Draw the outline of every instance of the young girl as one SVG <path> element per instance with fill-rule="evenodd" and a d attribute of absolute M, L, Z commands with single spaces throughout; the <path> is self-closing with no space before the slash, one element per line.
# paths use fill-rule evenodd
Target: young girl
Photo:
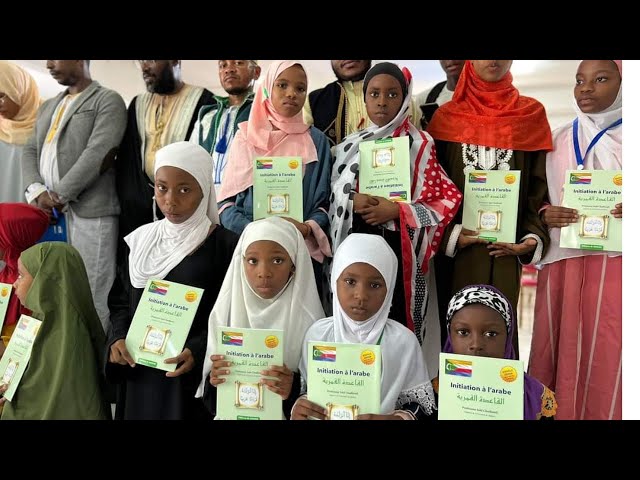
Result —
<path fill-rule="evenodd" d="M 0 261 L 5 265 L 0 264 L 0 283 L 12 284 L 18 278 L 18 260 L 21 253 L 36 243 L 43 235 L 49 224 L 48 216 L 40 209 L 21 203 L 0 203 Z M 28 310 L 22 306 L 12 290 L 3 326 L 1 331 L 2 339 L 7 345 L 16 325 L 21 313 L 30 314 Z"/>
<path fill-rule="evenodd" d="M 284 365 L 271 367 L 262 373 L 278 380 L 264 379 L 263 383 L 272 391 L 280 395 L 284 401 L 282 410 L 288 413 L 299 392 L 299 375 L 297 370 L 302 350 L 302 339 L 308 327 L 324 315 L 313 277 L 311 261 L 302 236 L 293 224 L 276 216 L 251 223 L 243 232 L 234 254 L 218 298 L 210 316 L 206 359 L 203 371 L 203 379 L 197 396 L 205 395 L 205 386 L 209 384 L 215 386 L 225 381 L 224 375 L 229 373 L 233 365 L 222 355 L 213 354 L 216 350 L 216 326 L 272 329 L 282 329 L 285 333 Z M 207 389 L 205 401 L 215 416 L 215 390 Z"/>
<path fill-rule="evenodd" d="M 443 352 L 456 354 L 511 359 L 515 359 L 515 354 L 512 341 L 513 326 L 516 321 L 512 306 L 507 297 L 494 287 L 486 285 L 472 285 L 464 288 L 454 295 L 449 304 L 446 316 L 448 336 Z M 554 393 L 533 377 L 525 373 L 524 386 L 524 420 L 533 420 L 553 417 L 558 407 Z"/>
<path fill-rule="evenodd" d="M 520 95 L 514 85 L 510 70 L 513 60 L 466 60 L 452 100 L 437 109 L 428 127 L 428 131 L 436 141 L 438 158 L 455 185 L 463 192 L 467 173 L 473 170 L 521 171 L 519 203 L 515 243 L 489 242 L 476 236 L 478 232 L 462 229 L 462 207 L 443 234 L 442 253 L 436 260 L 437 287 L 441 317 L 444 327 L 446 305 L 456 291 L 470 284 L 491 284 L 500 289 L 514 305 L 518 302 L 522 264 L 534 264 L 538 262 L 548 241 L 548 232 L 537 214 L 547 194 L 544 160 L 546 152 L 552 149 L 552 137 L 544 106 L 535 99 Z M 517 357 L 518 353 L 517 325 L 514 325 L 514 346 Z"/>
<path fill-rule="evenodd" d="M 255 95 L 248 122 L 241 123 L 231 146 L 229 162 L 224 174 L 219 201 L 221 221 L 224 226 L 239 234 L 253 219 L 253 164 L 256 157 L 265 156 L 297 156 L 302 158 L 303 168 L 303 223 L 288 218 L 303 235 L 313 259 L 319 263 L 314 266 L 319 281 L 321 271 L 320 266 L 326 256 L 331 256 L 331 249 L 325 232 L 329 224 L 327 213 L 330 187 L 331 157 L 329 141 L 321 131 L 304 123 L 302 111 L 307 93 L 307 75 L 301 64 L 293 61 L 277 61 L 270 64 L 266 72 L 263 85 Z"/>
<path fill-rule="evenodd" d="M 405 327 L 389 318 L 397 267 L 396 257 L 383 238 L 375 235 L 351 234 L 336 251 L 332 269 L 333 305 L 334 316 L 323 319 L 313 324 L 306 334 L 302 346 L 305 353 L 309 341 L 369 344 L 380 344 L 382 360 L 381 415 L 363 413 L 357 419 L 389 420 L 435 418 L 435 400 L 429 374 L 418 342 L 414 334 Z M 296 403 L 292 411 L 292 419 L 326 418 L 325 409 L 302 396 Z M 302 379 L 302 392 L 306 392 L 307 358 L 303 354 L 300 364 Z"/>
<path fill-rule="evenodd" d="M 622 339 L 622 254 L 614 252 L 597 252 L 559 247 L 560 229 L 578 220 L 578 211 L 560 206 L 566 171 L 578 169 L 577 147 L 585 169 L 622 170 L 622 84 L 620 60 L 586 60 L 579 64 L 574 88 L 576 120 L 554 131 L 554 151 L 547 155 L 546 171 L 551 205 L 543 210 L 541 217 L 550 229 L 551 244 L 541 263 L 545 267 L 540 271 L 536 298 L 535 317 L 529 366 L 531 372 L 554 389 L 559 399 L 558 419 L 622 419 L 622 397 L 621 359 Z M 622 204 L 612 205 L 611 215 L 622 218 Z"/>
<path fill-rule="evenodd" d="M 381 235 L 393 251 L 398 260 L 397 282 L 394 290 L 390 317 L 413 330 L 421 343 L 423 338 L 429 343 L 429 368 L 437 372 L 437 357 L 440 351 L 440 331 L 437 311 L 427 316 L 428 274 L 429 261 L 436 253 L 445 227 L 455 215 L 461 201 L 461 194 L 444 172 L 436 159 L 433 139 L 426 132 L 418 131 L 409 121 L 413 82 L 410 72 L 391 63 L 379 63 L 368 71 L 364 81 L 365 103 L 372 126 L 345 139 L 336 149 L 337 158 L 332 173 L 332 191 L 330 211 L 331 231 L 334 251 L 353 232 Z M 393 202 L 386 199 L 358 193 L 359 169 L 359 146 L 361 142 L 401 136 L 409 136 L 410 156 L 411 203 Z M 434 321 L 422 326 L 425 317 Z M 428 302 L 435 307 L 437 302 Z"/>
<path fill-rule="evenodd" d="M 31 316 L 42 321 L 40 328 L 34 343 L 29 363 L 19 384 L 12 401 L 4 404 L 2 419 L 73 419 L 94 420 L 111 418 L 109 406 L 106 400 L 100 366 L 104 350 L 105 335 L 93 303 L 89 282 L 82 258 L 75 248 L 63 242 L 46 242 L 32 247 L 22 253 L 18 262 L 19 277 L 14 284 L 16 294 L 22 304 L 32 312 Z"/>
<path fill-rule="evenodd" d="M 116 279 L 110 295 L 111 325 L 108 342 L 109 356 L 106 371 L 108 380 L 119 384 L 116 412 L 116 419 L 207 419 L 208 415 L 201 402 L 193 398 L 200 380 L 206 344 L 207 314 L 215 302 L 237 241 L 237 235 L 220 226 L 212 183 L 212 159 L 202 147 L 186 142 L 176 142 L 157 151 L 155 167 L 155 199 L 165 218 L 160 221 L 142 226 L 124 238 L 130 250 L 127 269 Z M 178 364 L 175 372 L 167 372 L 135 364 L 125 346 L 125 338 L 148 279 L 163 279 L 205 289 L 204 293 L 182 352 L 178 356 L 165 361 Z"/>

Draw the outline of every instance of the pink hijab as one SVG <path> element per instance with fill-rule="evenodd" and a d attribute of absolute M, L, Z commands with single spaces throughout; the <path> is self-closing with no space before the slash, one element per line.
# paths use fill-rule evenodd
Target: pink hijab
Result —
<path fill-rule="evenodd" d="M 302 110 L 291 118 L 284 117 L 276 111 L 270 99 L 276 79 L 285 70 L 295 65 L 299 65 L 304 69 L 300 63 L 293 61 L 277 61 L 270 64 L 267 70 L 263 84 L 255 96 L 248 121 L 239 124 L 239 129 L 232 142 L 229 159 L 229 163 L 225 169 L 222 185 L 218 201 L 231 197 L 249 188 L 253 183 L 253 162 L 256 157 L 265 156 L 297 156 L 302 157 L 303 166 L 317 160 L 317 152 L 309 131 L 309 126 L 304 123 Z"/>

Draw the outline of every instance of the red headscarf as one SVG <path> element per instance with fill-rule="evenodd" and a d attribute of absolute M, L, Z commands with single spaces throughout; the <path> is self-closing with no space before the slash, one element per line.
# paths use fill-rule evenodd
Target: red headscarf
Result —
<path fill-rule="evenodd" d="M 35 244 L 43 235 L 49 224 L 48 216 L 40 209 L 21 203 L 0 203 L 0 251 L 4 252 L 3 261 L 7 264 L 0 272 L 0 282 L 12 284 L 18 277 L 17 262 L 22 252 Z M 4 325 L 11 325 L 16 323 L 21 313 L 28 313 L 28 310 L 21 308 L 18 298 L 12 292 L 5 320 Z"/>
<path fill-rule="evenodd" d="M 466 60 L 453 97 L 451 101 L 438 108 L 426 130 L 436 139 L 460 143 L 467 143 L 492 147 L 525 151 L 552 150 L 552 137 L 544 106 L 533 98 L 521 96 L 516 88 L 512 85 L 513 77 L 509 71 L 499 82 L 486 82 L 477 75 L 470 60 Z"/>

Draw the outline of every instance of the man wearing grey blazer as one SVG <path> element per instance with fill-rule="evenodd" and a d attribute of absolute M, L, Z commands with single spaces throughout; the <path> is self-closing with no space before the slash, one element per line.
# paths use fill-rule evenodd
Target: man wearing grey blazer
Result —
<path fill-rule="evenodd" d="M 105 331 L 109 318 L 107 297 L 115 276 L 115 263 L 120 207 L 115 187 L 115 157 L 126 127 L 126 107 L 121 95 L 92 80 L 89 69 L 90 60 L 47 60 L 47 67 L 53 78 L 68 88 L 42 105 L 38 111 L 34 134 L 23 148 L 22 167 L 26 199 L 52 216 L 64 215 L 67 226 L 67 241 L 79 251 L 85 263 L 95 305 Z"/>

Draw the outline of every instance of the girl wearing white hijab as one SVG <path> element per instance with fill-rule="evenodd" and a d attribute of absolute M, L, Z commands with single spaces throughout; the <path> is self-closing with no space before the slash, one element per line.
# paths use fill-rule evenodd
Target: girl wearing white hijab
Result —
<path fill-rule="evenodd" d="M 201 383 L 197 396 L 213 397 L 205 400 L 215 414 L 215 392 L 207 385 L 218 385 L 225 380 L 220 376 L 232 365 L 216 352 L 216 326 L 264 329 L 282 329 L 285 335 L 284 366 L 271 367 L 264 374 L 278 379 L 264 381 L 268 389 L 281 395 L 284 401 L 283 410 L 289 413 L 291 405 L 299 393 L 299 377 L 297 370 L 302 351 L 302 339 L 309 326 L 324 315 L 314 279 L 312 263 L 303 237 L 292 223 L 277 217 L 272 217 L 250 223 L 242 233 L 216 303 L 209 318 L 207 350 Z"/>
<path fill-rule="evenodd" d="M 165 218 L 159 221 L 142 226 L 124 238 L 130 250 L 125 270 L 120 271 L 110 294 L 111 325 L 109 331 L 106 373 L 108 381 L 119 384 L 116 412 L 116 419 L 203 419 L 210 418 L 203 404 L 194 398 L 199 381 L 206 347 L 207 315 L 215 302 L 238 239 L 237 235 L 219 225 L 215 194 L 212 184 L 212 159 L 202 147 L 186 142 L 178 142 L 164 147 L 157 152 L 155 167 L 155 199 Z M 148 279 L 163 279 L 205 289 L 204 293 L 182 353 L 166 362 L 179 364 L 175 372 L 166 372 L 135 364 L 126 348 L 124 340 Z"/>
<path fill-rule="evenodd" d="M 361 414 L 358 419 L 375 419 L 386 420 L 436 418 L 434 392 L 418 340 L 411 331 L 399 323 L 388 318 L 397 274 L 397 258 L 382 236 L 351 233 L 341 244 L 335 254 L 331 275 L 334 316 L 322 319 L 312 325 L 305 335 L 303 346 L 310 341 L 369 344 L 381 344 L 382 359 L 381 415 Z M 324 409 L 303 397 L 296 402 L 291 419 L 326 418 Z M 307 357 L 303 354 L 300 364 L 302 379 L 302 392 L 306 391 Z"/>
<path fill-rule="evenodd" d="M 554 150 L 547 155 L 546 168 L 550 202 L 540 215 L 549 229 L 551 244 L 541 263 L 542 267 L 538 279 L 529 373 L 553 390 L 559 405 L 555 419 L 621 419 L 622 397 L 621 365 L 622 333 L 622 253 L 561 248 L 559 244 L 561 228 L 578 221 L 578 211 L 561 206 L 566 171 L 583 168 L 587 170 L 622 170 L 622 62 L 618 60 L 583 60 L 578 67 L 574 89 L 576 119 L 553 133 Z M 622 204 L 611 205 L 611 216 L 622 219 Z"/>

